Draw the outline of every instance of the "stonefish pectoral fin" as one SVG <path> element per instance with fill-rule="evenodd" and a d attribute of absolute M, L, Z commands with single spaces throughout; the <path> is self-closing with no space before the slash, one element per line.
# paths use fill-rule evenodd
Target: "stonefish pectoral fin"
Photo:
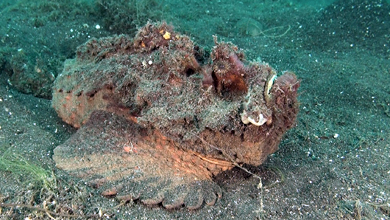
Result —
<path fill-rule="evenodd" d="M 147 130 L 133 122 L 112 113 L 101 111 L 96 111 L 91 114 L 90 120 L 63 144 L 55 148 L 53 157 L 58 167 L 84 180 L 92 186 L 101 190 L 102 195 L 109 197 L 116 197 L 120 200 L 138 199 L 146 205 L 162 204 L 166 208 L 174 208 L 185 206 L 189 209 L 198 209 L 204 204 L 213 205 L 221 194 L 221 189 L 211 179 L 211 174 L 206 168 L 205 162 L 194 154 L 180 150 L 156 131 Z M 226 165 L 225 169 L 230 168 Z"/>

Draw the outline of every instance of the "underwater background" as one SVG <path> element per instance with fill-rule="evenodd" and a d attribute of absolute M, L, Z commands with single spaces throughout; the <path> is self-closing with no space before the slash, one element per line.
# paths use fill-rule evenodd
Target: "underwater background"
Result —
<path fill-rule="evenodd" d="M 390 219 L 390 1 L 378 0 L 341 0 L 331 1 L 297 0 L 293 1 L 273 0 L 214 1 L 176 0 L 106 0 L 20 1 L 2 0 L 0 6 L 0 219 L 7 219 L 240 219 L 244 218 L 251 219 Z M 123 204 L 113 199 L 104 198 L 93 188 L 57 169 L 52 158 L 54 148 L 68 139 L 76 130 L 61 120 L 51 106 L 52 87 L 55 79 L 62 71 L 64 61 L 75 57 L 76 48 L 90 39 L 122 34 L 133 35 L 148 21 L 164 21 L 174 26 L 176 31 L 189 36 L 200 47 L 207 51 L 214 47 L 213 34 L 220 40 L 232 42 L 245 52 L 246 60 L 268 63 L 279 72 L 290 71 L 295 73 L 301 81 L 299 92 L 300 110 L 296 124 L 284 137 L 278 151 L 273 154 L 259 167 L 250 167 L 251 171 L 261 177 L 265 186 L 263 190 L 258 190 L 258 180 L 237 167 L 214 178 L 223 190 L 223 197 L 213 206 L 205 206 L 195 211 L 189 211 L 184 208 L 168 212 L 162 207 L 147 207 L 136 201 Z"/>

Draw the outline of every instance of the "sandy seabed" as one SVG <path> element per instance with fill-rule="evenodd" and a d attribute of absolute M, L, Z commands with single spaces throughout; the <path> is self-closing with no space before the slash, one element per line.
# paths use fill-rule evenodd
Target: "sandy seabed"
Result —
<path fill-rule="evenodd" d="M 262 191 L 258 189 L 258 179 L 237 168 L 216 176 L 215 180 L 223 190 L 223 197 L 213 206 L 205 206 L 196 212 L 183 209 L 168 211 L 161 207 L 146 207 L 137 201 L 124 204 L 102 197 L 93 188 L 57 169 L 52 159 L 53 149 L 72 135 L 76 130 L 62 122 L 51 107 L 50 100 L 39 98 L 16 91 L 8 82 L 8 75 L 2 71 L 0 78 L 0 214 L 1 219 L 86 219 L 96 219 L 102 217 L 109 219 L 243 219 L 340 219 L 390 219 L 390 140 L 390 67 L 389 55 L 367 47 L 336 47 L 322 48 L 321 37 L 310 43 L 301 39 L 305 32 L 315 33 L 319 25 L 301 20 L 314 21 L 321 16 L 322 6 L 311 7 L 298 5 L 287 6 L 283 3 L 265 2 L 262 6 L 270 8 L 258 17 L 265 21 L 258 31 L 259 24 L 250 27 L 246 26 L 244 32 L 231 33 L 230 30 L 241 30 L 235 25 L 244 6 L 237 6 L 235 15 L 231 5 L 225 4 L 198 7 L 192 14 L 208 9 L 211 14 L 223 11 L 234 15 L 227 23 L 227 27 L 222 24 L 212 26 L 210 31 L 199 32 L 203 18 L 191 23 L 189 18 L 178 25 L 179 31 L 188 32 L 200 43 L 207 35 L 211 44 L 213 31 L 225 40 L 234 42 L 246 51 L 249 60 L 260 60 L 268 63 L 279 71 L 293 70 L 302 81 L 300 91 L 300 112 L 296 126 L 286 134 L 277 152 L 269 156 L 268 160 L 260 167 L 247 167 L 262 178 L 264 186 Z M 29 46 L 21 40 L 26 34 L 27 28 L 23 28 L 23 15 L 11 10 L 3 10 L 1 15 L 3 23 L 8 18 L 15 27 L 11 31 L 15 39 L 10 47 L 15 49 Z M 66 18 L 62 18 L 62 29 L 68 29 Z M 277 15 L 274 25 L 270 22 Z M 203 22 L 203 28 L 211 19 Z M 270 30 L 263 34 L 259 30 Z M 234 28 L 228 29 L 230 22 Z M 69 21 L 70 26 L 75 21 Z"/>

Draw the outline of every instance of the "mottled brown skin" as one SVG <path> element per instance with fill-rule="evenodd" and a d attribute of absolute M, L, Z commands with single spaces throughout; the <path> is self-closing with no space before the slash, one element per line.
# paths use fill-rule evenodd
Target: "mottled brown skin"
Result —
<path fill-rule="evenodd" d="M 57 166 L 88 181 L 94 186 L 104 189 L 102 195 L 123 198 L 139 198 L 146 204 L 162 203 L 165 208 L 173 208 L 185 205 L 192 209 L 201 207 L 202 203 L 213 204 L 220 195 L 218 188 L 212 181 L 213 176 L 237 164 L 261 165 L 268 155 L 276 151 L 283 134 L 294 125 L 298 110 L 297 92 L 299 82 L 293 73 L 286 73 L 270 83 L 275 72 L 268 64 L 254 63 L 245 64 L 243 53 L 231 43 L 217 42 L 206 64 L 198 61 L 203 59 L 189 37 L 175 33 L 172 27 L 165 23 L 149 24 L 141 28 L 135 38 L 131 39 L 123 35 L 113 37 L 91 40 L 78 48 L 77 58 L 66 62 L 63 73 L 56 79 L 53 89 L 53 106 L 62 119 L 75 127 L 81 127 L 79 131 L 65 143 L 56 148 L 54 155 Z M 128 190 L 136 184 L 149 187 L 139 191 L 138 197 Z M 265 118 L 267 122 L 258 126 L 251 123 L 243 123 L 243 114 L 255 123 Z M 130 146 L 137 145 L 138 153 L 128 152 Z M 180 193 L 174 193 L 178 186 L 185 188 Z M 98 127 L 111 122 L 117 126 Z M 176 173 L 178 178 L 173 181 L 172 173 Z M 152 182 L 156 177 L 161 186 Z M 110 164 L 116 164 L 113 174 Z M 108 142 L 114 135 L 116 142 Z M 108 161 L 101 162 L 99 155 Z M 134 167 L 139 167 L 138 171 L 134 172 Z M 204 186 L 213 190 L 203 190 Z"/>
<path fill-rule="evenodd" d="M 244 55 L 238 51 L 238 50 L 234 45 L 230 44 L 222 43 L 218 43 L 216 37 L 214 38 L 216 46 L 211 54 L 212 64 L 212 72 L 210 73 L 213 79 L 214 86 L 218 94 L 227 96 L 247 93 L 248 89 L 247 84 L 245 80 L 247 70 L 244 64 L 241 59 L 243 59 Z"/>

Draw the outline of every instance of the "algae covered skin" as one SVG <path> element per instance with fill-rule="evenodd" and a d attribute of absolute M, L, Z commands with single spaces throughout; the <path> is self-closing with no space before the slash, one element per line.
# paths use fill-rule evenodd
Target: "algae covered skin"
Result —
<path fill-rule="evenodd" d="M 209 56 L 193 43 L 189 37 L 175 32 L 172 27 L 164 23 L 149 23 L 139 30 L 134 39 L 124 35 L 91 40 L 80 46 L 77 51 L 77 59 L 66 61 L 63 73 L 57 77 L 53 89 L 53 107 L 64 121 L 80 129 L 67 141 L 55 149 L 54 156 L 57 166 L 86 180 L 93 185 L 101 189 L 104 196 L 116 196 L 122 199 L 139 199 L 146 204 L 155 204 L 162 203 L 165 208 L 174 208 L 184 204 L 190 209 L 200 208 L 204 202 L 212 205 L 221 194 L 218 186 L 211 181 L 213 176 L 232 167 L 234 163 L 243 164 L 260 165 L 268 155 L 276 151 L 283 134 L 294 125 L 298 110 L 297 92 L 299 82 L 293 73 L 287 72 L 276 78 L 276 72 L 268 64 L 254 63 L 244 63 L 244 53 L 233 44 L 220 42 L 214 37 L 215 45 Z"/>

